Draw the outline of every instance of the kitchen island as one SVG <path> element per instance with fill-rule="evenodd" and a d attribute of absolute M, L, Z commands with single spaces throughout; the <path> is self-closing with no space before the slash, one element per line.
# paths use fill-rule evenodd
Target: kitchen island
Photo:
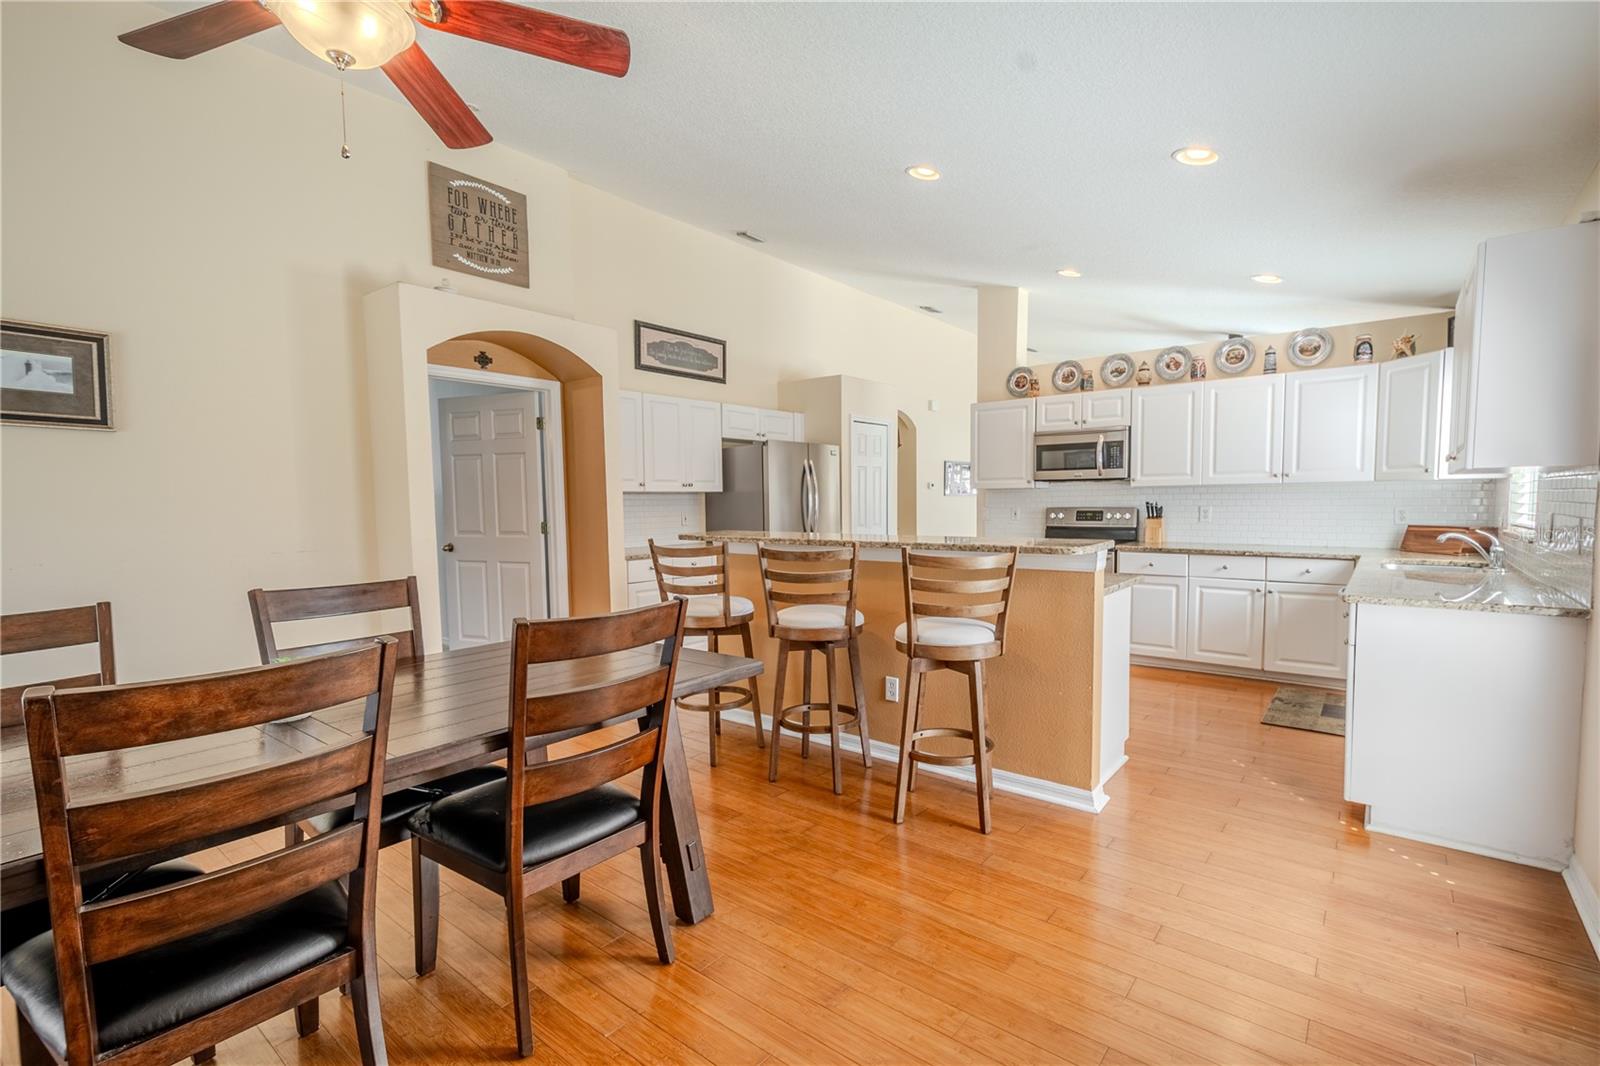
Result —
<path fill-rule="evenodd" d="M 1107 802 L 1103 784 L 1122 765 L 1127 726 L 1128 585 L 1122 582 L 1108 594 L 1106 564 L 1110 540 L 907 536 L 848 536 L 756 531 L 717 531 L 683 535 L 688 539 L 728 543 L 731 591 L 755 602 L 756 657 L 773 662 L 777 643 L 769 640 L 755 545 L 835 547 L 855 545 L 861 553 L 856 606 L 867 617 L 861 645 L 873 753 L 892 773 L 900 735 L 902 704 L 885 701 L 884 677 L 905 678 L 906 657 L 894 647 L 893 632 L 905 620 L 901 549 L 925 552 L 1020 552 L 1004 656 L 992 662 L 986 674 L 990 735 L 994 740 L 994 788 L 1094 812 Z M 923 725 L 962 725 L 968 717 L 966 689 L 961 678 L 934 675 L 925 682 Z M 762 696 L 765 709 L 800 702 L 800 669 L 789 671 L 788 692 L 781 701 Z M 971 768 L 923 766 L 922 771 L 972 779 Z M 852 732 L 841 741 L 849 748 L 857 743 Z M 724 720 L 737 720 L 741 712 L 730 712 Z M 849 702 L 847 680 L 841 702 Z"/>

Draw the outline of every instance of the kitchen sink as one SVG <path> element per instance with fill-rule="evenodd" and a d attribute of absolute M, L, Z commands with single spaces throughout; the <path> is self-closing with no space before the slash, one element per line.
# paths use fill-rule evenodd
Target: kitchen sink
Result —
<path fill-rule="evenodd" d="M 1480 562 L 1440 562 L 1417 560 L 1384 561 L 1381 565 L 1383 569 L 1402 572 L 1417 571 L 1437 573 L 1441 571 L 1456 571 L 1469 573 L 1486 571 L 1487 567 Z"/>

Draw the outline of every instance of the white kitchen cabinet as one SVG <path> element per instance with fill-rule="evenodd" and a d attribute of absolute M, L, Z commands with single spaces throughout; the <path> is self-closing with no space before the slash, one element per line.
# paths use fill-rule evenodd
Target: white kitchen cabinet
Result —
<path fill-rule="evenodd" d="M 627 605 L 629 609 L 661 602 L 658 585 L 654 581 L 646 583 L 642 582 L 627 584 Z"/>
<path fill-rule="evenodd" d="M 1374 480 L 1378 369 L 1375 364 L 1326 370 L 1285 374 L 1283 462 L 1285 481 L 1325 482 Z"/>
<path fill-rule="evenodd" d="M 1082 402 L 1081 428 L 1092 429 L 1128 427 L 1131 423 L 1132 391 L 1125 389 L 1095 391 L 1081 394 L 1080 398 Z"/>
<path fill-rule="evenodd" d="M 1083 393 L 1054 395 L 1035 398 L 1035 429 L 1036 433 L 1069 432 L 1081 429 Z"/>
<path fill-rule="evenodd" d="M 1176 576 L 1147 576 L 1131 587 L 1131 612 L 1129 646 L 1132 654 L 1159 658 L 1182 659 L 1186 657 L 1187 599 L 1188 579 Z"/>
<path fill-rule="evenodd" d="M 975 488 L 994 489 L 1031 487 L 1033 483 L 1033 448 L 1035 403 L 1033 398 L 973 404 L 971 409 L 972 481 Z"/>
<path fill-rule="evenodd" d="M 668 492 L 703 492 L 720 491 L 722 482 L 721 461 L 722 419 L 720 405 L 714 402 L 644 394 L 642 398 L 642 435 L 645 491 Z"/>
<path fill-rule="evenodd" d="M 1375 476 L 1377 480 L 1432 480 L 1437 474 L 1440 443 L 1439 428 L 1446 352 L 1440 351 L 1413 358 L 1393 360 L 1379 366 L 1378 404 Z"/>
<path fill-rule="evenodd" d="M 801 417 L 792 412 L 758 408 L 744 405 L 722 404 L 721 409 L 721 435 L 723 439 L 749 441 L 779 440 L 788 441 L 803 439 L 797 431 L 797 422 Z"/>
<path fill-rule="evenodd" d="M 1253 670 L 1262 668 L 1265 581 L 1216 578 L 1190 578 L 1188 592 L 1187 659 Z"/>
<path fill-rule="evenodd" d="M 1271 582 L 1266 586 L 1265 633 L 1262 668 L 1268 671 L 1342 679 L 1346 672 L 1346 652 L 1347 606 L 1341 601 L 1339 586 Z"/>
<path fill-rule="evenodd" d="M 1492 239 L 1479 245 L 1474 268 L 1461 291 L 1456 307 L 1454 384 L 1449 421 L 1449 468 L 1454 474 L 1496 472 L 1519 466 L 1592 466 L 1600 449 L 1600 419 L 1595 416 L 1595 396 L 1600 387 L 1600 300 L 1600 223 L 1584 223 Z"/>
<path fill-rule="evenodd" d="M 1282 479 L 1285 377 L 1277 375 L 1263 376 L 1205 383 L 1202 390 L 1203 412 L 1201 482 L 1205 484 L 1272 484 Z"/>
<path fill-rule="evenodd" d="M 1133 484 L 1151 486 L 1200 484 L 1200 463 L 1202 435 L 1201 382 L 1143 388 L 1132 393 L 1131 480 Z"/>
<path fill-rule="evenodd" d="M 803 424 L 803 416 L 793 412 L 762 409 L 758 411 L 758 432 L 760 440 L 795 441 L 804 439 L 801 428 Z"/>
<path fill-rule="evenodd" d="M 645 491 L 646 484 L 644 468 L 642 422 L 642 397 L 640 393 L 631 391 L 618 391 L 617 413 L 620 466 L 617 474 L 623 492 Z"/>

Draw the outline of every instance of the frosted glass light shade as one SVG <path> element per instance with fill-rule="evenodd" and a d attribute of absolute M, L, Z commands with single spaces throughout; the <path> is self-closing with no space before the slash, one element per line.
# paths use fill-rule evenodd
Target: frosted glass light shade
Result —
<path fill-rule="evenodd" d="M 279 19 L 295 40 L 313 54 L 337 66 L 342 57 L 350 57 L 346 69 L 367 69 L 381 66 L 411 45 L 415 39 L 415 26 L 406 3 L 401 0 L 265 0 L 265 6 Z"/>

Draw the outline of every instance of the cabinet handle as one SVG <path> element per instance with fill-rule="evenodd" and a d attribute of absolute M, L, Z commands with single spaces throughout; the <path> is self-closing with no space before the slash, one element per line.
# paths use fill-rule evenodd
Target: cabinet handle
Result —
<path fill-rule="evenodd" d="M 1225 571 L 1229 569 L 1229 567 L 1226 563 L 1220 566 L 1220 570 Z"/>

